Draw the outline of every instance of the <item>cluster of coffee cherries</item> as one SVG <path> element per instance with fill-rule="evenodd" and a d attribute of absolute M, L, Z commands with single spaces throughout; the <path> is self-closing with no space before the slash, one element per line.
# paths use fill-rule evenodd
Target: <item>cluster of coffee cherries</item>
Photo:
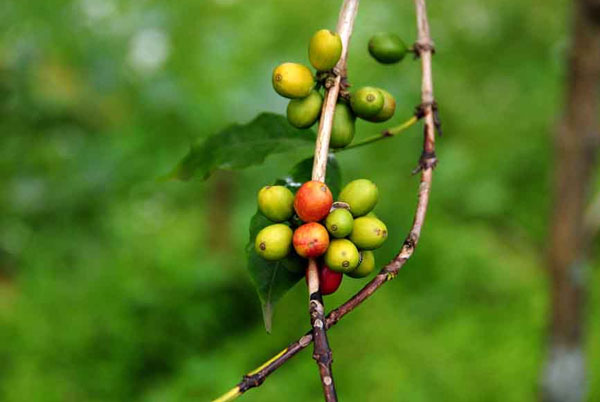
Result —
<path fill-rule="evenodd" d="M 339 34 L 323 28 L 316 32 L 310 40 L 308 52 L 310 62 L 317 71 L 316 78 L 308 67 L 302 64 L 287 62 L 276 67 L 273 72 L 272 81 L 275 91 L 283 97 L 291 99 L 287 107 L 287 118 L 292 126 L 302 129 L 308 129 L 319 119 L 324 99 L 320 89 L 327 78 L 333 76 L 333 69 L 341 57 L 343 45 Z M 354 138 L 356 117 L 372 122 L 383 122 L 388 120 L 394 115 L 396 106 L 395 98 L 386 90 L 367 85 L 339 98 L 335 108 L 331 132 L 330 148 L 343 148 L 350 144 Z M 369 42 L 368 51 L 378 61 L 385 64 L 395 63 L 403 59 L 408 50 L 406 46 L 396 34 L 381 33 L 373 36 Z"/>
<path fill-rule="evenodd" d="M 358 179 L 347 184 L 339 194 L 338 201 L 334 203 L 331 191 L 326 184 L 318 181 L 310 181 L 303 184 L 295 194 L 285 186 L 265 186 L 258 192 L 258 206 L 261 213 L 267 218 L 275 223 L 265 227 L 257 235 L 255 242 L 255 251 L 266 260 L 275 261 L 283 259 L 294 253 L 301 257 L 318 259 L 319 265 L 320 289 L 323 295 L 332 293 L 339 287 L 343 274 L 356 278 L 366 277 L 375 269 L 375 262 L 373 251 L 381 246 L 388 236 L 387 226 L 371 212 L 378 201 L 379 194 L 376 185 L 368 179 Z"/>

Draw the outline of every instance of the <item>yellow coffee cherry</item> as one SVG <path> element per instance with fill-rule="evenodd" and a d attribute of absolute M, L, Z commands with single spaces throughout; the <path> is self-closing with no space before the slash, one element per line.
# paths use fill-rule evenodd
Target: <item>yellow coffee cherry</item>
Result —
<path fill-rule="evenodd" d="M 323 29 L 316 32 L 310 40 L 309 49 L 309 59 L 312 65 L 319 71 L 328 71 L 335 67 L 341 56 L 343 47 L 341 39 L 338 33 L 325 29 Z"/>
<path fill-rule="evenodd" d="M 291 252 L 292 238 L 293 232 L 287 225 L 278 223 L 263 228 L 257 235 L 255 241 L 255 249 L 257 254 L 263 258 L 270 261 L 276 261 L 284 258 Z"/>
<path fill-rule="evenodd" d="M 301 64 L 295 63 L 283 63 L 274 69 L 272 79 L 273 87 L 277 93 L 284 97 L 294 99 L 307 97 L 311 92 L 315 84 L 314 78 L 309 68 Z"/>

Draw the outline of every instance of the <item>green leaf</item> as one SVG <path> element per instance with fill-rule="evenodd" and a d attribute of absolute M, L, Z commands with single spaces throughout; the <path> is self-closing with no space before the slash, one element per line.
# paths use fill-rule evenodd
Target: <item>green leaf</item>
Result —
<path fill-rule="evenodd" d="M 215 170 L 222 169 L 232 170 L 244 168 L 263 163 L 266 157 L 272 154 L 298 150 L 299 147 L 304 147 L 308 150 L 314 147 L 315 133 L 311 130 L 303 130 L 297 129 L 290 125 L 284 116 L 271 113 L 262 113 L 249 123 L 232 125 L 192 147 L 189 152 L 178 164 L 167 177 L 171 179 L 188 180 L 196 175 L 205 181 Z"/>
<path fill-rule="evenodd" d="M 249 242 L 247 246 L 248 270 L 256 288 L 261 302 L 265 327 L 267 331 L 271 333 L 273 309 L 276 302 L 304 276 L 307 260 L 301 258 L 293 252 L 283 260 L 273 262 L 265 260 L 256 253 L 254 246 L 256 236 L 261 229 L 273 223 L 257 211 L 250 221 Z M 291 170 L 289 175 L 274 182 L 278 185 L 284 185 L 294 192 L 305 182 L 311 179 L 313 158 L 308 158 L 295 165 Z M 341 178 L 340 167 L 334 156 L 330 155 L 328 160 L 327 183 L 335 196 L 340 190 Z"/>

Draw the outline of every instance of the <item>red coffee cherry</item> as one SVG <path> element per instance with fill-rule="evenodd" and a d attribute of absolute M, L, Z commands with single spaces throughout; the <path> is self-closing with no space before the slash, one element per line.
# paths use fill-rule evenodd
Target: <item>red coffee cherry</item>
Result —
<path fill-rule="evenodd" d="M 319 223 L 311 222 L 298 227 L 294 232 L 292 242 L 297 254 L 305 258 L 314 258 L 323 255 L 326 251 L 329 245 L 329 236 L 325 227 Z"/>
<path fill-rule="evenodd" d="M 332 271 L 325 265 L 321 265 L 318 270 L 319 275 L 319 279 L 320 289 L 322 295 L 328 295 L 334 293 L 339 287 L 341 283 L 343 278 L 343 274 L 339 272 Z M 306 280 L 308 284 L 308 269 L 306 272 Z"/>
<path fill-rule="evenodd" d="M 325 183 L 317 181 L 310 181 L 303 184 L 297 192 L 294 201 L 294 209 L 302 221 L 307 222 L 316 222 L 325 218 L 328 214 L 333 203 L 333 198 L 331 192 Z"/>

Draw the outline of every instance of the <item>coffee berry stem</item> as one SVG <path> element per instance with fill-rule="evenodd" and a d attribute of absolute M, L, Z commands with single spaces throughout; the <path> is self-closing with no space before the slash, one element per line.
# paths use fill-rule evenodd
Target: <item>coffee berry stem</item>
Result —
<path fill-rule="evenodd" d="M 409 128 L 414 125 L 419 121 L 419 116 L 413 116 L 401 124 L 397 126 L 385 130 L 381 133 L 370 137 L 358 142 L 351 144 L 345 148 L 341 148 L 333 150 L 333 152 L 338 152 L 359 147 L 367 145 L 382 140 L 393 137 Z"/>

